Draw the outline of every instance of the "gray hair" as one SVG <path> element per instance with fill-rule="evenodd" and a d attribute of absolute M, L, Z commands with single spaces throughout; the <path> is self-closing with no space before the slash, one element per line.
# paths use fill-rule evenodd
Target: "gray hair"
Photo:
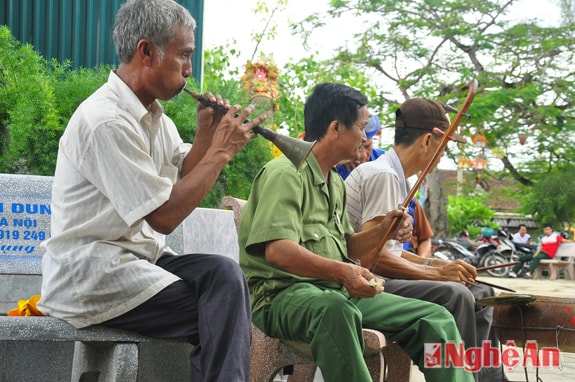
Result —
<path fill-rule="evenodd" d="M 188 10 L 173 0 L 127 0 L 120 8 L 116 16 L 113 37 L 120 62 L 125 63 L 130 62 L 135 53 L 138 42 L 143 39 L 149 39 L 160 52 L 160 59 L 162 59 L 168 47 L 175 37 L 175 26 L 181 25 L 195 31 L 196 23 Z"/>

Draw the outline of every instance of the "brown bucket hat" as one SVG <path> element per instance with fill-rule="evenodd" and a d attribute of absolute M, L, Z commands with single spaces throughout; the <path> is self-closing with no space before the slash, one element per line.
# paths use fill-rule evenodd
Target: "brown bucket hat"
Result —
<path fill-rule="evenodd" d="M 444 105 L 436 101 L 422 98 L 412 98 L 404 102 L 396 111 L 396 115 L 395 128 L 410 128 L 427 130 L 432 131 L 437 128 L 445 132 L 449 126 L 449 121 L 446 115 L 446 111 Z M 454 133 L 449 136 L 449 139 L 458 142 L 463 143 L 467 142 L 465 138 L 457 133 Z"/>

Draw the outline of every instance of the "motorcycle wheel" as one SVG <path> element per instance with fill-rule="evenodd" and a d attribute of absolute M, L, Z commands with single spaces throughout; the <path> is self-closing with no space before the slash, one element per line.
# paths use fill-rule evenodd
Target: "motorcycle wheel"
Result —
<path fill-rule="evenodd" d="M 505 257 L 495 252 L 490 252 L 483 257 L 481 264 L 482 267 L 504 264 L 508 262 Z M 496 277 L 503 277 L 507 276 L 508 270 L 505 266 L 501 268 L 498 268 L 486 270 L 489 276 Z"/>

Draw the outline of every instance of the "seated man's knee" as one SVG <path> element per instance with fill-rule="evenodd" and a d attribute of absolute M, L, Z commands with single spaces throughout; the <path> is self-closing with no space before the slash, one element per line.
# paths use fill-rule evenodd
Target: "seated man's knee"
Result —
<path fill-rule="evenodd" d="M 214 278 L 218 280 L 218 282 L 230 282 L 234 284 L 238 282 L 243 283 L 245 279 L 243 272 L 237 262 L 227 257 L 218 255 L 214 255 L 215 259 L 214 258 L 215 264 L 213 268 L 214 272 Z"/>
<path fill-rule="evenodd" d="M 475 304 L 475 298 L 473 294 L 468 287 L 462 284 L 457 283 L 453 283 L 452 287 L 450 291 L 452 301 L 456 301 L 457 304 L 461 304 L 463 306 L 467 306 L 470 308 L 474 308 Z"/>
<path fill-rule="evenodd" d="M 337 293 L 327 293 L 319 299 L 314 307 L 318 311 L 324 316 L 331 318 L 344 319 L 349 322 L 355 321 L 361 323 L 361 313 L 357 307 L 344 297 Z"/>

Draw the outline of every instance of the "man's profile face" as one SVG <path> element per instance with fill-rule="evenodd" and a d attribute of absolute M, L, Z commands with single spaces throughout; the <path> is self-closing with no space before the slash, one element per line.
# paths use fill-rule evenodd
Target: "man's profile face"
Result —
<path fill-rule="evenodd" d="M 342 139 L 346 147 L 342 152 L 342 161 L 359 161 L 362 154 L 363 141 L 366 139 L 365 130 L 369 114 L 367 109 L 365 106 L 358 109 L 358 118 L 355 122 L 352 129 L 348 130 L 347 128 L 340 129 L 340 132 Z"/>
<path fill-rule="evenodd" d="M 186 83 L 186 79 L 192 74 L 191 56 L 195 49 L 195 38 L 192 30 L 181 25 L 175 26 L 175 37 L 173 42 L 168 46 L 164 55 L 161 60 L 156 56 L 150 72 L 149 80 L 151 87 L 155 88 L 157 95 L 156 97 L 163 100 L 168 100 L 179 94 Z"/>
<path fill-rule="evenodd" d="M 373 150 L 373 138 L 369 139 L 367 139 L 363 140 L 360 149 L 359 164 L 364 163 L 369 161 L 371 154 Z"/>

